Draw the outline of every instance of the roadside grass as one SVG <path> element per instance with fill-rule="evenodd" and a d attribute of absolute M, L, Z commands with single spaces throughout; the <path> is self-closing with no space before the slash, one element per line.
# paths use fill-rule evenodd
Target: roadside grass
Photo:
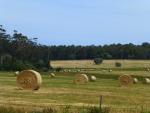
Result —
<path fill-rule="evenodd" d="M 100 107 L 93 106 L 83 107 L 85 106 L 80 107 L 66 106 L 55 106 L 45 107 L 41 109 L 34 109 L 30 110 L 25 108 L 17 108 L 9 106 L 10 107 L 6 106 L 8 107 L 4 106 L 0 106 L 0 113 L 150 113 L 150 112 L 145 109 L 141 108 L 143 109 L 112 109 L 109 107 L 104 107 L 100 108 Z"/>

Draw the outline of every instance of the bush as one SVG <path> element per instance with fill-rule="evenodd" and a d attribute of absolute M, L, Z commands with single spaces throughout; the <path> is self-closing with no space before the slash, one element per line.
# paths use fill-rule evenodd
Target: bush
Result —
<path fill-rule="evenodd" d="M 42 69 L 45 65 L 44 61 L 41 59 L 42 60 L 38 60 L 35 64 L 36 68 L 40 69 L 41 67 Z"/>
<path fill-rule="evenodd" d="M 14 62 L 13 60 L 12 69 L 13 70 L 18 70 L 19 71 L 27 69 L 34 69 L 34 67 L 31 63 L 27 62 L 24 62 L 20 60 L 15 60 Z"/>
<path fill-rule="evenodd" d="M 103 59 L 101 58 L 95 58 L 94 61 L 95 64 L 97 65 L 102 63 L 103 61 Z"/>
<path fill-rule="evenodd" d="M 12 56 L 10 55 L 6 55 L 8 54 L 4 55 L 1 57 L 1 62 L 0 60 L 1 64 L 1 69 L 4 70 L 10 70 L 11 68 L 12 60 Z"/>
<path fill-rule="evenodd" d="M 58 67 L 57 69 L 56 67 L 56 72 L 59 72 L 63 70 L 63 68 L 62 67 Z"/>
<path fill-rule="evenodd" d="M 0 63 L 0 70 L 2 70 L 2 65 Z"/>
<path fill-rule="evenodd" d="M 121 67 L 123 65 L 119 62 L 116 62 L 115 65 L 117 67 Z"/>

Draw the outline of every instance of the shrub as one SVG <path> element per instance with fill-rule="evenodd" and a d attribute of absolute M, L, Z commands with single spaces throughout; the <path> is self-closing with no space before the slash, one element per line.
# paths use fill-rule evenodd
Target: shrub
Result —
<path fill-rule="evenodd" d="M 2 70 L 2 65 L 0 63 L 0 70 Z"/>
<path fill-rule="evenodd" d="M 119 62 L 116 62 L 115 65 L 117 67 L 121 67 L 123 65 Z"/>
<path fill-rule="evenodd" d="M 11 68 L 12 60 L 12 56 L 10 55 L 6 55 L 8 54 L 4 55 L 1 57 L 1 62 L 0 60 L 1 64 L 1 69 L 4 70 L 10 70 Z"/>
<path fill-rule="evenodd" d="M 44 67 L 45 65 L 43 60 L 41 59 L 42 60 L 38 60 L 35 64 L 36 68 L 38 68 L 39 69 Z"/>
<path fill-rule="evenodd" d="M 97 65 L 102 63 L 103 61 L 103 59 L 101 58 L 95 58 L 94 61 L 95 64 Z"/>
<path fill-rule="evenodd" d="M 34 65 L 32 63 L 28 62 L 24 62 L 25 65 L 25 69 L 35 69 Z"/>
<path fill-rule="evenodd" d="M 29 69 L 34 69 L 34 66 L 29 62 L 24 62 L 20 60 L 14 60 L 12 65 L 12 69 L 15 70 L 22 71 L 20 70 Z"/>
<path fill-rule="evenodd" d="M 63 68 L 61 67 L 57 67 L 56 70 L 56 72 L 59 72 L 63 70 Z"/>
<path fill-rule="evenodd" d="M 49 64 L 45 61 L 41 59 L 42 60 L 39 60 L 35 63 L 34 64 L 35 66 L 38 70 L 46 72 L 49 71 Z"/>
<path fill-rule="evenodd" d="M 12 69 L 15 70 L 21 71 L 21 70 L 25 69 L 25 64 L 20 60 L 14 60 L 12 65 Z"/>

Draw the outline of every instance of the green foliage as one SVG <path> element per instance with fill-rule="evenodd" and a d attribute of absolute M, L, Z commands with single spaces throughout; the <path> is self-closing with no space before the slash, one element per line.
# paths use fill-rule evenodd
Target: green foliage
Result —
<path fill-rule="evenodd" d="M 0 64 L 0 70 L 2 70 L 2 66 L 4 65 Z"/>
<path fill-rule="evenodd" d="M 21 70 L 25 69 L 25 64 L 20 60 L 15 60 L 12 65 L 12 69 L 15 70 L 21 71 Z"/>
<path fill-rule="evenodd" d="M 14 60 L 12 66 L 12 70 L 18 70 L 19 71 L 27 69 L 35 69 L 35 67 L 29 62 L 24 62 L 21 60 Z"/>
<path fill-rule="evenodd" d="M 117 67 L 121 67 L 123 65 L 119 62 L 116 62 L 115 65 Z"/>
<path fill-rule="evenodd" d="M 43 68 L 45 64 L 43 60 L 41 59 L 39 60 L 35 63 L 35 66 L 40 69 L 41 68 Z"/>
<path fill-rule="evenodd" d="M 37 43 L 37 39 L 35 38 L 31 39 L 21 33 L 18 33 L 15 29 L 13 35 L 7 34 L 6 30 L 4 29 L 2 25 L 0 25 L 0 57 L 2 57 L 4 53 L 5 54 L 9 54 L 14 59 L 20 60 L 22 62 L 26 61 L 28 62 L 26 67 L 31 67 L 33 67 L 32 66 L 37 68 L 38 69 L 43 70 L 51 68 L 49 64 L 48 65 L 49 60 L 66 60 L 73 59 L 71 60 L 82 59 L 91 59 L 96 58 L 113 59 L 150 59 L 150 52 L 149 47 L 150 49 L 150 43 L 146 43 L 146 42 L 141 45 L 125 44 L 115 44 L 100 46 L 93 46 L 95 45 L 87 46 L 73 46 L 75 45 L 67 46 L 49 46 L 38 44 Z M 0 69 L 7 70 L 12 70 L 16 67 L 20 69 L 25 69 L 21 67 L 25 64 L 20 63 L 19 66 L 15 66 L 11 66 L 11 59 L 7 58 L 0 62 L 0 65 L 1 63 Z M 102 63 L 102 59 L 95 59 L 96 64 L 100 64 Z M 28 63 L 31 65 L 29 66 Z"/>
<path fill-rule="evenodd" d="M 63 68 L 62 67 L 58 67 L 55 69 L 57 73 L 58 72 L 59 72 L 63 70 Z"/>
<path fill-rule="evenodd" d="M 95 58 L 94 61 L 95 64 L 97 65 L 102 63 L 103 61 L 103 59 L 101 58 Z"/>
<path fill-rule="evenodd" d="M 12 60 L 12 56 L 8 54 L 4 54 L 6 55 L 2 55 L 0 61 L 1 59 L 0 63 L 1 61 L 1 69 L 3 70 L 7 70 L 11 69 Z"/>

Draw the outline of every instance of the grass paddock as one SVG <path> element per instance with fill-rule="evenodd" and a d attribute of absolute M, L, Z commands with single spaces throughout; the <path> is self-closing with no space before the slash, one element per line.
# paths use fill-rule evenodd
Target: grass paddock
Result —
<path fill-rule="evenodd" d="M 136 61 L 125 61 L 131 63 L 127 68 L 127 66 L 120 68 L 116 68 L 111 65 L 106 67 L 105 66 L 97 68 L 93 67 L 83 68 L 79 67 L 81 70 L 81 72 L 77 72 L 73 71 L 77 68 L 66 67 L 65 62 L 61 67 L 67 70 L 68 68 L 72 72 L 63 72 L 55 73 L 57 78 L 50 78 L 48 73 L 42 73 L 43 83 L 39 91 L 33 91 L 23 90 L 19 89 L 16 83 L 16 78 L 12 72 L 0 72 L 0 106 L 12 106 L 18 108 L 27 108 L 32 110 L 33 108 L 38 109 L 45 107 L 52 106 L 64 106 L 68 105 L 76 107 L 91 106 L 99 106 L 99 99 L 100 95 L 103 95 L 103 106 L 110 107 L 112 111 L 116 112 L 128 110 L 136 110 L 144 108 L 150 111 L 150 85 L 142 84 L 142 79 L 145 77 L 150 77 L 150 72 L 145 71 L 145 66 L 146 64 L 148 67 L 150 61 L 138 61 L 134 64 L 131 64 Z M 88 75 L 94 75 L 98 78 L 96 82 L 90 82 L 84 85 L 77 85 L 73 83 L 74 75 L 77 73 L 85 73 Z M 129 87 L 119 87 L 118 77 L 123 74 L 130 74 L 140 79 L 140 82 Z M 131 67 L 136 64 L 141 63 L 142 64 L 135 67 Z M 111 73 L 107 70 L 111 68 L 113 70 Z M 60 66 L 60 64 L 57 60 L 54 64 L 58 63 Z M 110 61 L 111 63 L 116 61 Z M 107 60 L 103 63 L 108 62 Z M 143 63 L 146 62 L 144 66 Z M 104 65 L 106 64 L 101 64 Z"/>

